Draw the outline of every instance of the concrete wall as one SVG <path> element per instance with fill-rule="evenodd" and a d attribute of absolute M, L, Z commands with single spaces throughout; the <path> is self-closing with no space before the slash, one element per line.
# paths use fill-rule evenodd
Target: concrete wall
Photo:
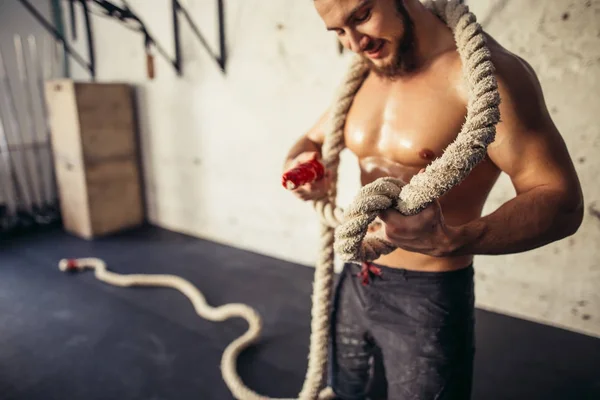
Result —
<path fill-rule="evenodd" d="M 583 186 L 587 209 L 584 222 L 578 233 L 572 237 L 544 248 L 522 254 L 498 257 L 478 257 L 477 292 L 479 304 L 484 307 L 574 329 L 596 335 L 600 334 L 600 265 L 599 258 L 600 226 L 598 174 L 600 170 L 600 161 L 597 156 L 600 146 L 600 117 L 597 111 L 600 105 L 597 94 L 600 90 L 600 1 L 564 0 L 509 1 L 499 0 L 494 2 L 470 1 L 470 6 L 484 24 L 486 30 L 512 51 L 527 59 L 538 74 L 542 84 L 547 104 L 575 162 Z M 515 193 L 505 178 L 495 189 L 485 211 L 491 211 Z"/>
<path fill-rule="evenodd" d="M 299 203 L 279 186 L 282 160 L 290 145 L 316 120 L 331 98 L 349 58 L 338 54 L 336 39 L 325 30 L 310 1 L 241 1 L 226 1 L 226 25 L 229 60 L 227 75 L 222 74 L 184 22 L 182 32 L 185 75 L 179 78 L 165 61 L 158 59 L 156 80 L 146 80 L 142 39 L 114 21 L 94 18 L 97 41 L 98 75 L 100 81 L 127 81 L 138 85 L 147 195 L 151 221 L 164 227 L 311 266 L 315 261 L 318 239 L 317 220 L 309 205 Z M 600 267 L 598 249 L 600 227 L 597 178 L 600 162 L 594 155 L 600 143 L 598 106 L 600 50 L 600 1 L 533 0 L 528 2 L 503 0 L 493 1 L 474 0 L 467 2 L 488 31 L 511 50 L 527 58 L 539 74 L 549 106 L 575 160 L 584 188 L 588 209 L 580 233 L 569 239 L 526 254 L 477 258 L 477 296 L 478 306 L 600 336 Z M 147 1 L 129 1 L 164 47 L 173 55 L 172 24 L 168 0 L 152 0 L 152 9 Z M 187 0 L 183 2 L 215 49 L 217 44 L 216 5 L 214 1 Z M 343 158 L 340 203 L 345 205 L 359 188 L 353 156 L 346 153 Z M 491 197 L 485 212 L 491 212 L 515 193 L 504 175 Z M 73 66 L 76 76 L 85 79 L 85 73 Z M 86 49 L 81 40 L 74 45 Z"/>

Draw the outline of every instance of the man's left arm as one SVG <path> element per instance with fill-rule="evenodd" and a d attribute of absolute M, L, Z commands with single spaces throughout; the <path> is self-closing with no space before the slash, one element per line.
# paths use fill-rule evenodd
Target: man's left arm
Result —
<path fill-rule="evenodd" d="M 498 82 L 502 102 L 500 107 L 501 121 L 497 126 L 496 140 L 488 146 L 488 156 L 495 165 L 509 176 L 517 195 L 492 213 L 461 226 L 447 227 L 452 239 L 448 255 L 479 254 L 506 254 L 531 250 L 574 234 L 580 226 L 583 216 L 583 195 L 578 177 L 564 141 L 549 115 L 537 77 L 529 67 L 513 58 L 501 66 Z"/>

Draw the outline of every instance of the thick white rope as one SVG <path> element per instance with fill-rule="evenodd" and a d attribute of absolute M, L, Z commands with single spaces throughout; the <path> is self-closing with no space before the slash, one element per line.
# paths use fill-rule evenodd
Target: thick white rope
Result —
<path fill-rule="evenodd" d="M 393 207 L 405 214 L 415 214 L 464 179 L 476 164 L 482 160 L 489 145 L 495 138 L 495 125 L 499 119 L 499 97 L 490 57 L 481 28 L 468 8 L 454 0 L 427 1 L 422 2 L 444 21 L 453 31 L 468 82 L 470 98 L 467 113 L 467 119 L 456 141 L 449 146 L 442 157 L 434 162 L 422 173 L 417 175 L 405 186 L 395 179 L 383 178 L 364 187 L 345 213 L 335 205 L 337 190 L 336 186 L 340 152 L 344 149 L 344 128 L 347 114 L 354 97 L 368 74 L 368 66 L 358 58 L 351 65 L 332 109 L 329 127 L 322 150 L 324 164 L 332 175 L 332 186 L 326 200 L 314 203 L 315 209 L 321 217 L 321 247 L 315 269 L 309 358 L 306 376 L 299 398 L 309 400 L 333 398 L 333 392 L 328 388 L 321 390 L 325 375 L 329 338 L 331 298 L 333 284 L 334 248 L 346 261 L 370 261 L 393 250 L 394 246 L 377 238 L 365 235 L 367 227 L 379 211 Z M 199 316 L 210 321 L 221 321 L 234 317 L 244 318 L 249 324 L 248 330 L 225 349 L 221 362 L 222 377 L 235 398 L 243 400 L 270 399 L 253 391 L 245 385 L 237 373 L 237 358 L 242 351 L 259 339 L 262 323 L 257 312 L 245 304 L 229 304 L 218 307 L 211 307 L 197 288 L 182 278 L 171 275 L 147 275 L 143 274 L 123 275 L 108 271 L 104 262 L 96 258 L 84 258 L 75 260 L 61 260 L 58 267 L 64 271 L 76 269 L 93 269 L 97 279 L 115 286 L 148 286 L 169 287 L 181 292 L 189 298 Z"/>

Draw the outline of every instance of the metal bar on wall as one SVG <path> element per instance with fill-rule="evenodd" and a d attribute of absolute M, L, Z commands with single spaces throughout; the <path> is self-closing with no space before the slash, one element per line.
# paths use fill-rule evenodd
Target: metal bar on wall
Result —
<path fill-rule="evenodd" d="M 77 40 L 77 22 L 75 8 L 75 0 L 69 0 L 69 9 L 70 15 L 71 29 L 71 33 L 73 41 Z"/>
<path fill-rule="evenodd" d="M 95 77 L 96 75 L 96 63 L 95 54 L 94 39 L 90 11 L 88 7 L 87 0 L 80 0 L 83 8 L 84 13 L 86 33 L 88 50 L 88 54 L 90 70 L 92 76 Z"/>
<path fill-rule="evenodd" d="M 63 44 L 65 50 L 73 59 L 90 73 L 92 79 L 96 79 L 95 72 L 92 68 L 91 64 L 86 61 L 78 52 L 69 45 L 63 35 L 39 13 L 35 7 L 27 0 L 18 0 L 32 15 L 41 25 L 44 28 L 57 40 Z"/>
<path fill-rule="evenodd" d="M 123 7 L 119 7 L 107 0 L 91 0 L 95 4 L 103 9 L 106 17 L 112 17 L 125 24 L 129 21 L 135 21 L 139 26 L 137 30 L 144 35 L 144 43 L 145 51 L 149 53 L 149 44 L 153 45 L 161 56 L 165 58 L 177 71 L 181 71 L 181 66 L 176 65 L 177 60 L 181 60 L 181 56 L 172 59 L 165 49 L 162 47 L 150 33 L 145 24 L 134 12 L 126 0 L 121 0 L 123 4 Z"/>
<path fill-rule="evenodd" d="M 174 41 L 175 59 L 173 63 L 177 73 L 180 77 L 182 74 L 182 61 L 180 45 L 180 30 L 178 13 L 180 9 L 180 3 L 176 0 L 172 0 L 172 12 L 174 35 Z"/>
<path fill-rule="evenodd" d="M 64 23 L 61 2 L 61 0 L 51 0 L 51 7 L 54 25 L 60 35 L 64 37 L 65 36 L 64 31 Z M 64 72 L 60 74 L 67 77 L 71 76 L 70 75 L 70 66 L 68 60 L 68 55 L 65 51 L 62 55 L 63 59 L 62 63 L 63 63 Z M 58 40 L 56 43 L 56 47 L 58 50 Z"/>
<path fill-rule="evenodd" d="M 180 40 L 179 37 L 179 14 L 181 13 L 187 21 L 195 35 L 202 45 L 212 58 L 219 66 L 222 71 L 226 73 L 227 55 L 226 51 L 225 24 L 225 13 L 223 0 L 217 0 L 217 12 L 219 31 L 219 54 L 215 54 L 208 43 L 191 17 L 188 11 L 181 4 L 178 0 L 172 0 L 172 4 L 174 27 L 174 33 L 176 45 L 177 46 Z M 182 64 L 181 55 L 176 48 L 176 64 L 180 65 Z"/>
<path fill-rule="evenodd" d="M 225 27 L 225 21 L 224 0 L 217 0 L 218 6 L 219 33 L 219 38 L 220 60 L 220 65 L 222 70 L 225 71 L 227 60 L 226 44 L 225 33 L 226 32 Z"/>

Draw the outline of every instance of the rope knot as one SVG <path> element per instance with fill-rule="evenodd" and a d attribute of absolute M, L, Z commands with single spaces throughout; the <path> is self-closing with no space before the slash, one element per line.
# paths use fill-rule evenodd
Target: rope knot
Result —
<path fill-rule="evenodd" d="M 383 254 L 393 251 L 396 247 L 375 233 L 368 233 L 369 226 L 381 212 L 391 208 L 400 209 L 399 205 L 402 201 L 399 196 L 405 183 L 398 179 L 390 177 L 384 177 L 362 187 L 345 214 L 345 221 L 337 228 L 335 236 L 335 250 L 344 261 L 360 263 L 373 261 Z"/>

